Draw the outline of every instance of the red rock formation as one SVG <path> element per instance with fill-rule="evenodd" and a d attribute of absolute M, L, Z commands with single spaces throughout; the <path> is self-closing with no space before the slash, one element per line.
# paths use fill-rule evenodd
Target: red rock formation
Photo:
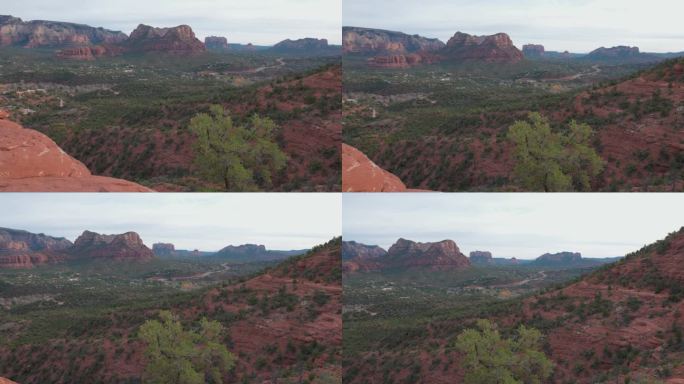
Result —
<path fill-rule="evenodd" d="M 343 192 L 405 192 L 407 189 L 398 177 L 380 168 L 361 152 L 355 148 L 342 143 L 342 188 Z"/>
<path fill-rule="evenodd" d="M 77 47 L 64 49 L 57 52 L 57 57 L 65 59 L 71 59 L 89 61 L 95 60 L 97 58 L 105 56 L 115 56 L 120 55 L 123 51 L 123 49 L 117 46 L 90 46 L 86 47 Z"/>
<path fill-rule="evenodd" d="M 150 249 L 146 247 L 138 234 L 134 232 L 129 232 L 117 235 L 102 235 L 88 231 L 84 231 L 82 235 L 75 241 L 73 247 L 68 250 L 69 255 L 76 258 L 87 259 L 92 260 L 93 259 L 114 260 L 119 261 L 123 260 L 144 261 L 148 261 L 154 259 L 154 254 Z"/>
<path fill-rule="evenodd" d="M 182 25 L 170 28 L 156 28 L 141 24 L 133 31 L 128 39 L 122 43 L 122 47 L 129 52 L 163 52 L 175 54 L 194 54 L 204 52 L 206 49 L 204 44 L 197 39 L 191 27 L 187 25 Z"/>
<path fill-rule="evenodd" d="M 543 57 L 545 53 L 545 49 L 543 45 L 533 44 L 525 44 L 522 51 L 525 57 L 530 57 L 534 58 Z"/>
<path fill-rule="evenodd" d="M 78 24 L 40 20 L 25 22 L 18 18 L 10 16 L 0 16 L 0 46 L 16 46 L 28 48 L 35 48 L 44 47 L 51 48 L 105 44 L 116 44 L 125 40 L 127 36 L 121 32 L 92 27 Z"/>
<path fill-rule="evenodd" d="M 455 242 L 451 240 L 445 240 L 440 242 L 430 243 L 419 243 L 404 239 L 399 239 L 395 244 L 390 247 L 387 253 L 386 260 L 383 260 L 383 266 L 391 268 L 400 268 L 423 267 L 439 270 L 468 268 L 471 264 L 469 259 L 461 253 Z"/>
<path fill-rule="evenodd" d="M 595 59 L 627 58 L 632 57 L 636 57 L 640 56 L 640 51 L 638 47 L 617 46 L 609 48 L 601 47 L 589 53 L 587 57 Z"/>
<path fill-rule="evenodd" d="M 63 252 L 72 246 L 72 243 L 66 239 L 52 237 L 41 234 L 34 234 L 26 231 L 4 228 L 0 228 L 0 269 L 7 268 L 31 268 L 38 265 L 54 262 L 62 261 L 64 258 Z"/>
<path fill-rule="evenodd" d="M 444 47 L 444 43 L 437 39 L 431 39 L 415 35 L 410 35 L 399 32 L 390 31 L 375 29 L 351 27 L 343 27 L 343 53 L 376 54 L 388 54 L 393 55 L 420 52 L 434 52 Z"/>
<path fill-rule="evenodd" d="M 36 192 L 97 192 L 101 191 L 110 192 L 148 192 L 152 190 L 137 184 L 122 180 L 104 177 L 93 176 L 83 164 L 69 156 L 50 139 L 46 136 L 34 130 L 26 129 L 15 123 L 5 120 L 0 120 L 0 191 L 11 192 L 31 191 Z"/>
<path fill-rule="evenodd" d="M 385 256 L 388 253 L 384 249 L 378 246 L 373 245 L 373 246 L 363 244 L 352 241 L 343 241 L 342 244 L 342 260 L 353 259 L 359 259 L 364 260 L 373 259 Z"/>
<path fill-rule="evenodd" d="M 229 49 L 228 41 L 226 37 L 208 36 L 205 40 L 204 44 L 208 50 L 225 50 Z"/>
<path fill-rule="evenodd" d="M 466 61 L 472 60 L 489 62 L 514 63 L 523 59 L 523 55 L 521 51 L 516 48 L 507 34 L 501 33 L 489 36 L 477 36 L 466 34 L 458 31 L 447 43 L 447 45 L 441 52 L 442 55 L 451 60 Z"/>
<path fill-rule="evenodd" d="M 0 377 L 0 384 L 19 384 L 15 382 L 5 378 Z"/>
<path fill-rule="evenodd" d="M 369 63 L 373 66 L 377 67 L 390 68 L 406 68 L 417 65 L 423 63 L 423 57 L 419 54 L 409 54 L 405 55 L 379 56 L 375 57 L 369 60 Z"/>

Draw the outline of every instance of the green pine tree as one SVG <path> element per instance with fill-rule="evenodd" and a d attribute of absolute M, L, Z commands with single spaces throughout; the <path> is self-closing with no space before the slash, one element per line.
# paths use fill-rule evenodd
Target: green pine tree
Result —
<path fill-rule="evenodd" d="M 223 328 L 221 323 L 201 319 L 198 331 L 184 330 L 181 323 L 168 311 L 160 311 L 160 320 L 148 320 L 140 327 L 139 336 L 147 345 L 145 352 L 147 363 L 143 376 L 143 383 L 148 384 L 202 384 L 206 383 L 219 384 L 224 383 L 223 378 L 235 365 L 235 358 L 220 341 Z"/>
<path fill-rule="evenodd" d="M 214 105 L 209 114 L 201 113 L 191 119 L 190 129 L 196 137 L 195 150 L 195 164 L 203 177 L 212 182 L 222 183 L 227 191 L 253 191 L 271 187 L 273 175 L 285 167 L 287 158 L 275 141 L 276 124 L 270 118 L 264 118 L 254 115 L 246 125 L 237 125 L 221 106 Z"/>
<path fill-rule="evenodd" d="M 464 384 L 540 384 L 550 377 L 553 371 L 553 364 L 541 350 L 541 333 L 535 329 L 520 326 L 515 337 L 508 339 L 503 337 L 491 322 L 487 320 L 479 320 L 477 324 L 478 329 L 467 329 L 458 336 L 456 343 L 457 349 L 464 354 L 465 373 Z"/>

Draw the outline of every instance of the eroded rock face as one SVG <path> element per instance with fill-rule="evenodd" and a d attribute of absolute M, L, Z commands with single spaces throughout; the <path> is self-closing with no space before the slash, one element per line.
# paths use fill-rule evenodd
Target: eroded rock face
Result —
<path fill-rule="evenodd" d="M 60 261 L 64 259 L 62 252 L 71 247 L 72 243 L 68 240 L 64 238 L 57 238 L 40 234 L 35 234 L 25 231 L 6 228 L 0 228 L 0 269 L 7 268 L 15 269 L 28 268 L 32 268 L 36 266 L 52 262 Z"/>
<path fill-rule="evenodd" d="M 543 45 L 535 44 L 525 44 L 522 51 L 525 57 L 536 58 L 543 57 L 545 53 L 545 49 Z"/>
<path fill-rule="evenodd" d="M 229 49 L 228 41 L 226 37 L 211 36 L 206 37 L 204 42 L 206 49 L 211 50 L 225 50 Z"/>
<path fill-rule="evenodd" d="M 401 238 L 394 244 L 390 247 L 387 253 L 387 266 L 395 268 L 427 267 L 440 270 L 449 269 L 461 269 L 470 267 L 470 261 L 465 255 L 461 253 L 455 242 L 451 240 L 446 240 L 438 242 L 419 243 Z"/>
<path fill-rule="evenodd" d="M 342 241 L 342 260 L 357 259 L 365 260 L 372 259 L 382 257 L 388 253 L 384 249 L 376 245 L 367 245 L 355 242 L 356 241 Z"/>
<path fill-rule="evenodd" d="M 512 41 L 508 35 L 504 33 L 500 33 L 488 36 L 477 36 L 458 32 L 447 42 L 447 46 L 442 50 L 442 54 L 449 59 L 462 61 L 473 60 L 491 62 L 510 63 L 514 63 L 523 59 L 523 55 L 521 51 L 513 45 Z"/>
<path fill-rule="evenodd" d="M 5 378 L 0 377 L 0 384 L 19 384 L 15 382 Z"/>
<path fill-rule="evenodd" d="M 371 161 L 367 156 L 355 148 L 342 143 L 342 188 L 344 192 L 404 192 L 408 189 L 398 177 L 384 170 Z"/>
<path fill-rule="evenodd" d="M 48 137 L 37 131 L 24 128 L 18 124 L 7 120 L 0 120 L 0 191 L 11 192 L 22 192 L 26 191 L 39 192 L 97 192 L 101 191 L 110 192 L 148 192 L 152 190 L 137 184 L 122 180 L 105 177 L 93 176 L 84 165 L 67 154 Z"/>
<path fill-rule="evenodd" d="M 350 27 L 343 27 L 343 52 L 348 53 L 371 54 L 401 54 L 421 52 L 431 52 L 436 51 L 444 47 L 444 43 L 437 39 L 426 38 L 418 35 L 409 35 L 404 33 L 384 30 L 366 28 Z"/>
<path fill-rule="evenodd" d="M 57 57 L 64 59 L 70 59 L 86 61 L 91 61 L 101 57 L 108 56 L 110 57 L 120 55 L 123 51 L 123 49 L 117 46 L 113 46 L 99 46 L 77 47 L 63 49 L 57 52 Z"/>
<path fill-rule="evenodd" d="M 128 37 L 124 33 L 117 31 L 112 31 L 101 28 L 96 28 L 85 25 L 70 23 L 38 20 L 25 22 L 19 18 L 8 16 L 0 16 L 0 46 L 14 46 L 28 48 L 57 48 L 73 46 L 82 46 L 104 44 L 116 44 L 123 41 Z"/>
<path fill-rule="evenodd" d="M 470 252 L 469 256 L 471 263 L 476 264 L 489 264 L 493 263 L 493 260 L 491 252 L 485 251 L 474 251 Z"/>
<path fill-rule="evenodd" d="M 160 257 L 171 256 L 175 254 L 175 248 L 174 244 L 168 243 L 155 243 L 152 248 L 154 255 Z"/>
<path fill-rule="evenodd" d="M 77 238 L 73 246 L 68 252 L 72 257 L 87 259 L 96 259 L 117 260 L 148 261 L 154 258 L 153 251 L 146 247 L 138 234 L 134 232 L 128 232 L 123 234 L 111 235 L 103 235 L 89 231 L 84 231 L 82 235 Z"/>
<path fill-rule="evenodd" d="M 128 39 L 122 43 L 122 47 L 129 52 L 165 52 L 175 54 L 194 54 L 206 51 L 205 45 L 197 39 L 191 27 L 187 25 L 182 25 L 170 28 L 157 28 L 141 24 L 133 31 Z"/>

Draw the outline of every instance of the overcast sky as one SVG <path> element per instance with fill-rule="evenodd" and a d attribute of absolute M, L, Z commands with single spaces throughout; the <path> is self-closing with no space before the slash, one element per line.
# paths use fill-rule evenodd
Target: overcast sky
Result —
<path fill-rule="evenodd" d="M 581 252 L 584 257 L 607 257 L 622 256 L 660 239 L 684 226 L 684 194 L 637 193 L 623 194 L 527 194 L 425 193 L 410 194 L 343 194 L 343 238 L 367 244 L 379 245 L 386 249 L 400 237 L 415 241 L 428 242 L 450 239 L 455 241 L 464 254 L 476 250 L 491 251 L 494 257 L 514 257 L 531 260 L 547 252 L 572 251 Z"/>
<path fill-rule="evenodd" d="M 128 34 L 140 23 L 161 27 L 168 27 L 183 24 L 190 25 L 201 40 L 210 35 L 226 36 L 230 43 L 253 43 L 259 45 L 272 45 L 287 38 L 297 39 L 306 37 L 327 38 L 332 44 L 341 44 L 341 0 L 133 0 L 2 0 L 0 7 L 0 14 L 9 14 L 27 20 L 46 20 L 76 22 L 93 26 L 122 31 Z"/>
<path fill-rule="evenodd" d="M 341 211 L 339 194 L 316 193 L 304 194 L 297 193 L 173 194 L 35 194 L 27 193 L 11 194 L 0 194 L 0 227 L 6 227 L 67 238 L 73 241 L 85 230 L 106 234 L 116 234 L 132 231 L 139 233 L 145 244 L 151 247 L 154 242 L 169 242 L 175 244 L 177 249 L 198 249 L 208 251 L 219 250 L 225 246 L 249 243 L 264 244 L 268 249 L 283 250 L 311 248 L 341 234 Z"/>
<path fill-rule="evenodd" d="M 684 30 L 682 22 L 684 11 L 684 1 L 676 0 L 444 0 L 343 0 L 343 25 L 397 30 L 408 33 L 440 38 L 445 42 L 457 31 L 480 35 L 504 32 L 510 35 L 515 45 L 519 47 L 527 43 L 541 43 L 548 50 L 579 52 L 588 52 L 600 46 L 630 45 L 640 47 L 642 51 L 657 52 L 684 51 Z"/>

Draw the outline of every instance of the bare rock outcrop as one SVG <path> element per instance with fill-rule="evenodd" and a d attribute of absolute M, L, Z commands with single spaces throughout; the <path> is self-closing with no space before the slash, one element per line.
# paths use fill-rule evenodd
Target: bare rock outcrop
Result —
<path fill-rule="evenodd" d="M 142 24 L 133 31 L 128 39 L 120 45 L 128 52 L 163 52 L 183 55 L 200 53 L 206 51 L 204 43 L 197 39 L 194 32 L 190 26 L 184 25 L 168 28 L 157 28 Z"/>
<path fill-rule="evenodd" d="M 228 41 L 226 37 L 211 36 L 206 37 L 204 42 L 206 49 L 211 50 L 225 50 L 229 49 Z"/>
<path fill-rule="evenodd" d="M 343 192 L 404 192 L 408 189 L 398 177 L 382 169 L 373 162 L 364 154 L 355 148 L 346 144 L 342 144 L 342 186 Z"/>
<path fill-rule="evenodd" d="M 343 27 L 343 53 L 350 53 L 380 55 L 389 54 L 401 54 L 421 52 L 429 52 L 436 51 L 444 47 L 444 43 L 437 39 L 427 38 L 417 35 L 410 35 L 399 32 L 376 29 L 353 27 Z"/>
<path fill-rule="evenodd" d="M 105 44 L 118 44 L 127 38 L 126 34 L 119 31 L 113 31 L 79 24 L 39 20 L 24 22 L 22 19 L 10 16 L 0 16 L 0 46 L 12 46 L 28 48 L 56 48 Z"/>
<path fill-rule="evenodd" d="M 478 61 L 506 63 L 514 63 L 523 59 L 523 54 L 518 48 L 513 45 L 512 41 L 508 35 L 504 33 L 499 33 L 487 36 L 476 36 L 458 32 L 447 42 L 447 46 L 442 50 L 442 54 L 448 59 L 452 60 L 465 61 L 473 60 Z"/>
<path fill-rule="evenodd" d="M 49 138 L 43 134 L 34 130 L 24 128 L 20 125 L 0 118 L 0 192 L 23 192 L 27 191 L 36 192 L 150 192 L 150 189 L 131 182 L 107 177 L 93 176 L 87 168 L 80 162 L 67 154 Z"/>
<path fill-rule="evenodd" d="M 387 253 L 386 267 L 399 268 L 425 267 L 437 270 L 456 269 L 463 269 L 467 268 L 471 265 L 470 261 L 460 250 L 454 241 L 450 240 L 445 240 L 438 242 L 419 243 L 401 238 L 390 247 Z"/>
<path fill-rule="evenodd" d="M 69 249 L 69 253 L 72 257 L 92 260 L 93 259 L 116 260 L 148 261 L 154 258 L 154 254 L 143 242 L 139 235 L 134 232 L 128 232 L 123 234 L 111 235 L 104 235 L 89 231 L 84 231 L 82 235 L 78 237 L 74 243 L 73 247 Z"/>

